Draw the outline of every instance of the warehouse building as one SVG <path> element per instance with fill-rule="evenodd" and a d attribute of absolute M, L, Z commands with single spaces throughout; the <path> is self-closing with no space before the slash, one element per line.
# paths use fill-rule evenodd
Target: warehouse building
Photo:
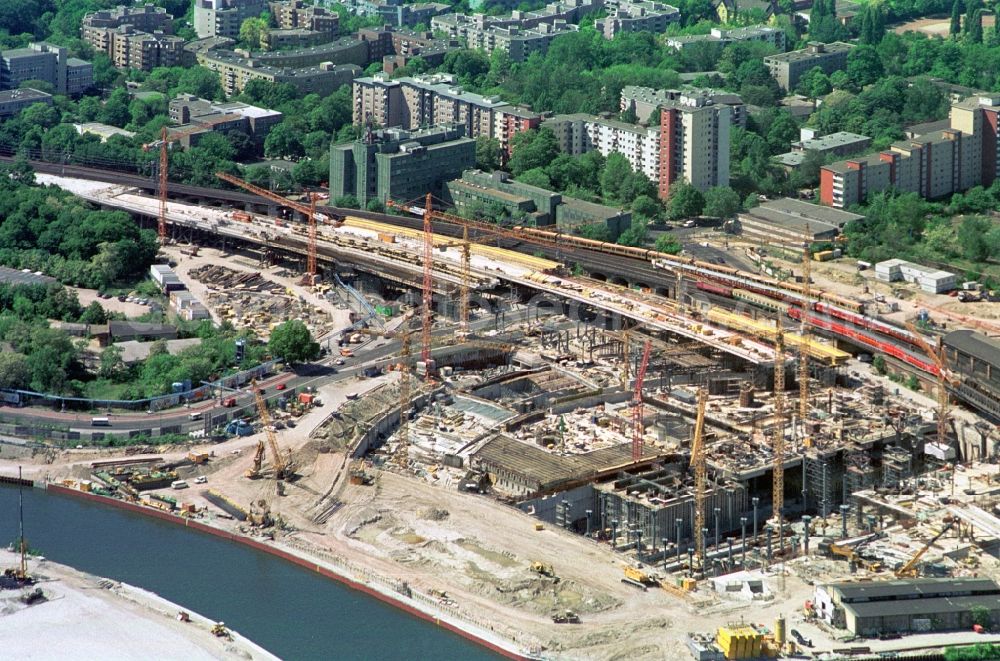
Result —
<path fill-rule="evenodd" d="M 876 279 L 886 282 L 904 281 L 916 284 L 924 291 L 928 293 L 941 293 L 953 290 L 957 287 L 958 281 L 957 276 L 952 273 L 919 265 L 914 263 L 899 259 L 891 259 L 876 264 L 875 269 Z"/>
<path fill-rule="evenodd" d="M 995 423 L 1000 423 L 1000 338 L 990 337 L 971 330 L 957 330 L 949 333 L 942 339 L 948 365 L 959 377 L 958 384 L 953 387 L 955 393 L 965 402 L 972 406 Z"/>
<path fill-rule="evenodd" d="M 748 239 L 770 244 L 782 244 L 798 247 L 811 243 L 830 241 L 837 237 L 844 225 L 851 221 L 864 219 L 861 215 L 821 206 L 790 198 L 784 198 L 767 202 L 738 215 L 737 220 L 731 224 L 733 231 Z"/>
<path fill-rule="evenodd" d="M 585 226 L 598 225 L 605 227 L 611 240 L 615 240 L 623 231 L 631 226 L 631 214 L 626 211 L 573 198 L 548 190 L 513 180 L 506 172 L 498 171 L 487 173 L 477 170 L 466 170 L 461 178 L 448 182 L 445 186 L 448 201 L 462 211 L 481 205 L 495 205 L 503 208 L 515 219 L 521 218 L 539 227 L 557 226 L 560 231 L 568 231 Z"/>
<path fill-rule="evenodd" d="M 899 633 L 972 629 L 974 611 L 984 609 L 994 623 L 1000 616 L 1000 587 L 994 581 L 981 578 L 921 578 L 923 579 L 833 583 L 816 587 L 814 602 L 818 617 L 834 627 L 847 630 L 855 635 L 870 637 L 889 632 Z"/>

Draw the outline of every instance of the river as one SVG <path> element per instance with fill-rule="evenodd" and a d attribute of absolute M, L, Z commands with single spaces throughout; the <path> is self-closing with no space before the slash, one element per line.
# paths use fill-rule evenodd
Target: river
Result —
<path fill-rule="evenodd" d="M 432 659 L 491 660 L 501 657 L 454 634 L 395 609 L 375 599 L 265 553 L 149 517 L 36 489 L 24 488 L 25 534 L 29 546 L 55 562 L 140 587 L 229 626 L 273 653 L 285 659 L 392 660 Z M 17 487 L 0 486 L 0 544 L 5 546 L 17 539 Z"/>

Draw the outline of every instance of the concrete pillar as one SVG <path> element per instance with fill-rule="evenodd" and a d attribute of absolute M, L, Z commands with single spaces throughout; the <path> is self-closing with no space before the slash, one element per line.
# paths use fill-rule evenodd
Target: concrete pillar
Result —
<path fill-rule="evenodd" d="M 842 522 L 842 538 L 848 538 L 847 528 L 848 514 L 850 510 L 850 506 L 846 504 L 842 504 L 840 507 Z"/>
<path fill-rule="evenodd" d="M 807 556 L 809 552 L 810 529 L 810 525 L 812 517 L 807 515 L 802 517 L 803 525 L 803 544 L 804 552 Z"/>

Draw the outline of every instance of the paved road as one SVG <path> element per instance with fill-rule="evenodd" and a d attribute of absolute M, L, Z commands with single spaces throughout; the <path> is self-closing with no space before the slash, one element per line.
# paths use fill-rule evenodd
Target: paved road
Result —
<path fill-rule="evenodd" d="M 28 425 L 50 425 L 79 430 L 117 432 L 172 428 L 178 433 L 203 430 L 210 431 L 211 421 L 215 417 L 254 407 L 254 396 L 248 387 L 240 393 L 222 391 L 221 398 L 236 397 L 236 407 L 220 406 L 219 398 L 192 404 L 188 407 L 171 409 L 153 413 L 96 414 L 39 408 L 19 408 L 0 405 L 0 420 Z M 306 386 L 318 389 L 327 384 L 355 378 L 373 364 L 381 366 L 401 350 L 400 340 L 377 339 L 353 348 L 355 355 L 351 357 L 330 356 L 316 363 L 296 366 L 258 383 L 265 391 L 265 400 L 272 401 L 284 396 L 290 389 L 300 393 Z M 525 309 L 506 312 L 504 319 L 509 324 L 526 319 L 531 310 Z M 472 331 L 482 331 L 492 327 L 494 323 L 493 317 L 485 317 L 469 323 Z M 95 415 L 110 418 L 111 427 L 93 427 L 91 421 Z M 432 334 L 437 339 L 452 336 L 454 328 L 435 329 Z M 453 345 L 434 348 L 433 354 L 440 355 L 454 350 Z M 509 334 L 499 334 L 488 339 L 499 341 L 512 338 Z M 200 419 L 192 420 L 190 416 L 194 413 L 201 413 Z M 343 365 L 334 365 L 341 360 Z M 278 385 L 285 385 L 280 391 Z"/>

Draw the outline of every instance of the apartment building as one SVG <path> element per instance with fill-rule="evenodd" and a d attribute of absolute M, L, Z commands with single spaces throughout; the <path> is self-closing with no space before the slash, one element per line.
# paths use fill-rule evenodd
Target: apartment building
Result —
<path fill-rule="evenodd" d="M 369 118 L 377 125 L 407 129 L 446 124 L 461 124 L 465 129 L 465 134 L 471 138 L 483 136 L 497 138 L 508 155 L 510 142 L 518 132 L 539 126 L 540 116 L 526 109 L 513 106 L 494 96 L 489 97 L 467 92 L 457 85 L 451 75 L 443 74 L 392 79 L 382 73 L 372 77 L 356 78 L 353 83 L 354 124 L 364 123 Z"/>
<path fill-rule="evenodd" d="M 269 2 L 270 12 L 280 30 L 301 29 L 331 34 L 335 37 L 339 32 L 339 15 L 323 7 L 310 5 L 306 5 L 303 0 L 290 0 L 282 2 Z"/>
<path fill-rule="evenodd" d="M 268 11 L 268 0 L 195 0 L 194 9 L 194 28 L 199 38 L 218 37 L 226 37 L 238 39 L 240 27 L 245 19 L 259 17 L 261 13 Z"/>
<path fill-rule="evenodd" d="M 872 142 L 870 137 L 854 133 L 841 131 L 818 137 L 812 134 L 812 130 L 802 129 L 803 139 L 791 144 L 791 151 L 773 157 L 774 160 L 784 166 L 789 171 L 801 165 L 809 152 L 816 152 L 824 156 L 845 156 L 858 153 L 868 148 Z"/>
<path fill-rule="evenodd" d="M 16 89 L 25 81 L 40 80 L 52 85 L 56 94 L 78 96 L 93 86 L 93 68 L 91 63 L 75 58 L 67 57 L 67 48 L 44 43 L 32 43 L 26 48 L 0 51 L 0 89 Z"/>
<path fill-rule="evenodd" d="M 167 13 L 165 9 L 149 4 L 139 6 L 119 6 L 114 9 L 97 11 L 85 15 L 82 21 L 82 38 L 102 51 L 107 48 L 97 45 L 101 31 L 120 27 L 124 25 L 130 25 L 137 31 L 150 33 L 155 32 L 161 32 L 165 34 L 171 34 L 173 30 L 173 16 Z"/>
<path fill-rule="evenodd" d="M 732 117 L 732 124 L 741 128 L 746 128 L 747 124 L 748 112 L 742 98 L 737 94 L 709 89 L 690 88 L 658 90 L 649 87 L 633 86 L 626 86 L 622 88 L 620 108 L 622 112 L 632 111 L 639 122 L 645 124 L 655 110 L 661 107 L 678 101 L 681 96 L 702 97 L 706 104 L 725 105 L 731 109 Z"/>
<path fill-rule="evenodd" d="M 463 170 L 473 168 L 475 161 L 475 141 L 467 137 L 463 125 L 449 125 L 414 131 L 387 129 L 372 132 L 368 138 L 351 144 L 331 146 L 330 155 L 330 196 L 334 198 L 352 194 L 363 207 L 373 200 L 384 202 L 391 199 L 405 201 L 424 196 L 428 192 L 441 196 L 445 182 L 461 177 Z"/>
<path fill-rule="evenodd" d="M 659 124 L 646 126 L 586 115 L 557 115 L 542 122 L 542 126 L 552 130 L 564 152 L 576 156 L 596 149 L 605 156 L 615 152 L 625 156 L 634 170 L 643 173 L 658 186 L 659 196 L 666 200 L 673 182 L 685 180 L 700 190 L 729 184 L 729 135 L 733 120 L 732 106 L 712 103 L 710 95 L 688 95 L 681 93 L 676 98 L 668 99 L 657 106 L 660 110 Z"/>
<path fill-rule="evenodd" d="M 538 10 L 531 11 L 514 10 L 509 16 L 490 16 L 483 14 L 470 15 L 453 13 L 437 16 L 431 20 L 431 28 L 436 31 L 447 32 L 451 37 L 474 41 L 483 40 L 476 33 L 484 32 L 492 28 L 513 28 L 530 29 L 547 24 L 551 25 L 559 21 L 575 24 L 586 14 L 597 11 L 604 7 L 604 0 L 568 0 L 560 2 L 553 2 Z"/>
<path fill-rule="evenodd" d="M 346 3 L 354 13 L 364 16 L 379 17 L 385 25 L 396 27 L 406 27 L 421 24 L 429 25 L 433 18 L 446 13 L 453 7 L 449 4 L 437 2 L 405 3 L 401 0 L 358 0 L 352 3 Z"/>
<path fill-rule="evenodd" d="M 807 48 L 768 56 L 763 59 L 771 74 L 782 88 L 786 90 L 794 90 L 802 75 L 815 67 L 819 67 L 828 75 L 846 67 L 848 53 L 854 46 L 843 42 L 835 42 L 828 44 L 811 41 Z"/>
<path fill-rule="evenodd" d="M 605 7 L 608 12 L 608 17 L 595 21 L 595 28 L 607 39 L 612 39 L 617 35 L 623 33 L 645 31 L 659 34 L 665 32 L 668 26 L 680 20 L 680 10 L 673 6 L 651 0 L 606 0 Z"/>
<path fill-rule="evenodd" d="M 245 58 L 233 53 L 213 52 L 209 54 L 198 54 L 198 60 L 201 65 L 218 73 L 223 89 L 227 95 L 239 94 L 250 80 L 260 80 L 271 83 L 288 83 L 293 85 L 304 94 L 316 93 L 322 95 L 330 94 L 343 85 L 348 84 L 363 71 L 360 66 L 353 64 L 335 64 L 331 62 L 325 62 L 312 66 L 296 66 L 282 67 L 263 64 L 256 58 Z"/>
<path fill-rule="evenodd" d="M 780 52 L 784 51 L 786 43 L 785 31 L 773 27 L 758 25 L 731 29 L 713 28 L 710 34 L 672 37 L 666 40 L 667 46 L 676 50 L 681 51 L 700 43 L 716 44 L 721 48 L 735 42 L 756 42 L 770 45 Z"/>
<path fill-rule="evenodd" d="M 914 192 L 926 199 L 936 199 L 979 185 L 989 186 L 996 179 L 998 134 L 997 127 L 1000 122 L 1000 96 L 982 95 L 953 104 L 951 111 L 951 127 L 895 143 L 887 150 L 860 158 L 847 160 L 824 166 L 820 171 L 820 199 L 823 204 L 841 208 L 865 201 L 870 193 L 891 188 L 904 192 Z"/>

